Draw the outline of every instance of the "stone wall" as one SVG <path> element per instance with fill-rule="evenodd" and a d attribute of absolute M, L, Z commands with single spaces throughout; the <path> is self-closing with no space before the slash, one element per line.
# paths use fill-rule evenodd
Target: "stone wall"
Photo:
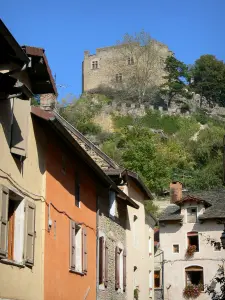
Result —
<path fill-rule="evenodd" d="M 130 49 L 130 45 L 117 45 L 109 47 L 99 48 L 96 50 L 96 54 L 90 54 L 88 50 L 84 52 L 84 60 L 82 66 L 82 88 L 83 92 L 92 90 L 97 88 L 101 85 L 108 86 L 112 86 L 112 84 L 115 80 L 116 74 L 121 73 L 123 78 L 123 82 L 126 82 L 127 78 L 130 78 L 132 71 L 135 67 L 135 55 L 140 58 L 140 48 L 139 44 L 135 44 L 135 46 Z M 154 60 L 154 67 L 152 64 L 151 71 L 153 75 L 151 81 L 156 85 L 160 85 L 164 81 L 163 77 L 165 73 L 164 68 L 164 62 L 167 56 L 171 53 L 166 45 L 163 44 L 156 41 L 151 41 L 155 48 L 154 48 L 156 58 Z M 128 64 L 128 57 L 130 57 L 130 52 L 134 58 L 134 64 Z M 93 62 L 97 62 L 97 67 L 93 67 Z M 136 61 L 140 62 L 140 60 L 136 59 Z"/>
<path fill-rule="evenodd" d="M 108 192 L 106 191 L 101 193 L 101 197 L 99 199 L 99 234 L 104 236 L 108 246 L 108 285 L 106 289 L 103 284 L 98 287 L 98 293 L 97 300 L 123 300 L 127 299 L 126 293 L 121 290 L 115 290 L 115 249 L 117 245 L 122 245 L 125 250 L 126 244 L 126 234 L 125 236 L 127 213 L 127 207 L 124 201 L 118 200 L 117 201 L 116 217 L 113 220 L 109 215 L 109 207 Z"/>

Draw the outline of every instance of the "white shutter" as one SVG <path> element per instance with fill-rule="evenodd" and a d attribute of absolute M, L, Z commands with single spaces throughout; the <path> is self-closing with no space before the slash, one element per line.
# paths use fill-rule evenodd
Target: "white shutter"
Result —
<path fill-rule="evenodd" d="M 29 201 L 26 201 L 25 208 L 25 228 L 24 247 L 24 256 L 25 264 L 29 266 L 32 266 L 34 263 L 34 253 L 35 233 L 35 212 L 36 208 L 35 204 Z"/>

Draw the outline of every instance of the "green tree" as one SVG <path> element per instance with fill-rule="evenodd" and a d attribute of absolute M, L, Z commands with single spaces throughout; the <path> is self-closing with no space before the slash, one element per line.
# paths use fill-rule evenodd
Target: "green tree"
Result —
<path fill-rule="evenodd" d="M 203 55 L 197 60 L 191 70 L 192 76 L 192 80 L 191 87 L 196 93 L 200 94 L 201 98 L 201 105 L 202 103 L 203 97 L 205 97 L 207 101 L 210 105 L 219 104 L 225 107 L 225 65 L 223 61 L 219 61 L 215 56 L 211 55 Z"/>
<path fill-rule="evenodd" d="M 165 62 L 165 70 L 167 73 L 167 75 L 163 77 L 167 80 L 166 81 L 161 87 L 161 94 L 166 95 L 167 97 L 167 104 L 169 108 L 170 106 L 172 101 L 176 95 L 180 95 L 189 98 L 191 97 L 191 92 L 190 94 L 188 85 L 190 78 L 188 66 L 182 62 L 177 59 L 176 59 L 174 55 L 170 56 L 168 56 Z"/>

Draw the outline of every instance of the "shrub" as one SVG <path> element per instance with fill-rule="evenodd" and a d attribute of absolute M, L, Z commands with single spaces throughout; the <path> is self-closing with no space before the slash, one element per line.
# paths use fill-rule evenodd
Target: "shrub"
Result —
<path fill-rule="evenodd" d="M 196 249 L 197 249 L 195 245 L 192 245 L 188 246 L 188 247 L 186 251 L 186 257 L 192 257 L 196 251 Z"/>

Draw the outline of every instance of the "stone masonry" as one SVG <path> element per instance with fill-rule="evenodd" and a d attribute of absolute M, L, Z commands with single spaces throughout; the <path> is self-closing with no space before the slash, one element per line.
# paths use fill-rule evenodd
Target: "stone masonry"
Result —
<path fill-rule="evenodd" d="M 125 291 L 124 293 L 121 289 L 117 290 L 115 288 L 115 252 L 116 246 L 121 245 L 125 248 L 126 246 L 126 232 L 127 211 L 127 207 L 124 201 L 117 199 L 116 211 L 116 215 L 113 220 L 109 215 L 109 201 L 108 192 L 103 193 L 102 192 L 98 202 L 99 204 L 99 215 L 98 222 L 99 234 L 104 236 L 108 246 L 108 285 L 106 289 L 103 285 L 99 285 L 97 299 L 100 300 L 123 300 L 127 299 Z"/>
<path fill-rule="evenodd" d="M 117 45 L 113 46 L 101 48 L 96 49 L 96 54 L 90 54 L 89 51 L 84 51 L 84 60 L 82 66 L 82 91 L 85 92 L 93 90 L 101 86 L 111 86 L 112 88 L 112 83 L 115 79 L 117 73 L 122 73 L 123 79 L 130 75 L 133 67 L 134 70 L 135 66 L 135 58 L 131 65 L 128 61 L 129 57 L 123 50 L 126 45 Z M 166 45 L 163 44 L 156 41 L 152 41 L 157 49 L 157 58 L 155 59 L 154 70 L 152 71 L 154 79 L 155 85 L 159 85 L 162 83 L 162 79 L 165 73 L 164 70 L 164 62 L 167 56 L 171 53 Z M 141 46 L 137 45 L 136 51 L 140 51 Z"/>

